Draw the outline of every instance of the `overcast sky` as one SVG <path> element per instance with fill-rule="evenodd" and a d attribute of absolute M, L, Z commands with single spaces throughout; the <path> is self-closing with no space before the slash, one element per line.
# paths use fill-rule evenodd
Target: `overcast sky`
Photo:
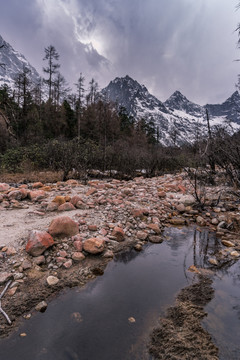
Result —
<path fill-rule="evenodd" d="M 240 57 L 240 49 L 237 49 L 237 33 L 234 31 L 240 21 L 240 10 L 236 11 L 238 0 L 6 0 L 0 0 L 0 33 L 5 40 L 24 55 L 37 70 L 42 73 L 44 50 L 49 44 L 54 45 L 60 56 L 61 72 L 70 85 L 75 84 L 81 71 L 86 79 L 86 87 L 93 76 L 102 88 L 116 77 L 128 75 L 147 87 L 150 92 L 164 102 L 177 89 L 191 100 L 202 105 L 208 103 L 219 103 L 225 101 L 236 89 L 237 76 L 240 71 L 240 62 L 233 61 Z"/>

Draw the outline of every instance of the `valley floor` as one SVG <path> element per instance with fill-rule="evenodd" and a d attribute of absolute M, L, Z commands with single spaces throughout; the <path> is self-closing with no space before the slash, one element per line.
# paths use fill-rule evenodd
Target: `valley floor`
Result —
<path fill-rule="evenodd" d="M 205 206 L 203 211 L 197 206 L 194 196 L 194 190 L 186 174 L 182 173 L 175 175 L 168 175 L 147 179 L 140 177 L 129 181 L 111 180 L 90 180 L 86 186 L 75 180 L 65 182 L 16 184 L 0 183 L 0 210 L 1 218 L 0 239 L 0 292 L 11 281 L 9 288 L 1 299 L 2 308 L 8 315 L 12 323 L 8 324 L 3 314 L 0 315 L 0 336 L 3 337 L 13 332 L 19 325 L 22 317 L 29 318 L 34 311 L 43 311 L 46 304 L 41 308 L 42 301 L 48 302 L 54 296 L 67 287 L 83 286 L 91 279 L 104 272 L 106 266 L 116 253 L 132 248 L 139 252 L 147 241 L 155 243 L 164 241 L 162 234 L 164 227 L 194 225 L 200 227 L 206 227 L 215 232 L 222 244 L 222 249 L 209 260 L 209 268 L 215 268 L 228 261 L 236 261 L 240 255 L 240 239 L 239 235 L 240 215 L 239 199 L 231 188 L 221 185 L 205 188 Z M 180 309 L 191 317 L 193 312 L 198 312 L 199 329 L 204 304 L 195 304 L 196 309 L 183 301 L 184 293 L 178 295 L 176 306 L 163 322 L 165 330 L 155 330 L 150 347 L 156 358 L 161 349 L 157 347 L 165 335 L 175 337 L 174 333 L 169 334 L 169 329 L 175 326 L 178 320 L 175 316 Z M 199 287 L 203 293 L 211 293 L 210 280 L 193 264 L 188 270 L 200 275 Z M 31 240 L 31 231 L 52 236 L 54 243 L 50 248 L 40 238 L 37 246 Z M 206 359 L 215 359 L 216 349 L 208 335 L 201 330 L 200 333 L 206 335 L 206 341 L 210 344 L 206 349 Z M 177 343 L 173 343 L 172 359 L 178 354 L 178 359 L 194 358 L 185 354 L 173 353 Z M 190 338 L 189 354 L 193 351 L 196 338 Z M 190 334 L 186 331 L 181 333 L 181 338 Z M 188 293 L 194 293 L 194 289 L 189 286 Z"/>

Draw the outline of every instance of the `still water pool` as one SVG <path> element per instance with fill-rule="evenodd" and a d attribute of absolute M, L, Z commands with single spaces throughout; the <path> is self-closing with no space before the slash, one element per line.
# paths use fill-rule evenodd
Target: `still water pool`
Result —
<path fill-rule="evenodd" d="M 163 316 L 167 307 L 174 303 L 175 297 L 179 290 L 187 285 L 191 284 L 195 275 L 187 270 L 190 265 L 209 267 L 208 259 L 220 246 L 218 240 L 211 234 L 206 231 L 200 232 L 193 228 L 176 229 L 170 228 L 164 232 L 166 239 L 162 244 L 147 244 L 142 252 L 131 251 L 117 256 L 107 267 L 103 276 L 98 277 L 82 289 L 72 289 L 63 293 L 49 304 L 45 313 L 37 313 L 29 320 L 24 320 L 20 328 L 10 337 L 0 341 L 0 360 L 123 360 L 138 359 L 147 360 L 151 359 L 147 351 L 148 337 L 159 316 Z M 234 356 L 238 349 L 238 341 L 240 333 L 240 313 L 239 266 L 238 262 L 227 269 L 219 271 L 215 277 L 214 284 L 216 298 L 207 306 L 209 314 L 204 323 L 208 330 L 212 334 L 218 347 L 220 343 L 223 356 Z M 23 338 L 18 335 L 24 332 L 28 335 Z M 235 359 L 235 357 L 222 357 L 222 359 Z M 130 322 L 128 318 L 134 318 L 135 322 Z M 232 332 L 231 323 L 235 333 L 229 337 Z"/>

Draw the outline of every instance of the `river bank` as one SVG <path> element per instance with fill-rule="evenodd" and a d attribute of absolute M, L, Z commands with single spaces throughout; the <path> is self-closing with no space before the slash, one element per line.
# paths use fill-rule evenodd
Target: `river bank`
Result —
<path fill-rule="evenodd" d="M 33 183 L 29 184 L 17 184 L 13 187 L 5 183 L 0 184 L 0 210 L 2 225 L 0 232 L 0 249 L 1 292 L 8 280 L 13 281 L 2 299 L 2 307 L 11 319 L 12 325 L 7 324 L 6 320 L 1 314 L 0 321 L 0 335 L 3 337 L 9 334 L 20 324 L 22 316 L 28 319 L 36 306 L 39 312 L 45 308 L 40 306 L 43 301 L 47 302 L 63 289 L 67 287 L 83 286 L 91 279 L 103 273 L 106 266 L 116 254 L 124 250 L 133 248 L 140 252 L 145 242 L 161 243 L 164 239 L 162 235 L 163 229 L 169 226 L 182 226 L 189 225 L 206 226 L 220 238 L 223 247 L 208 257 L 209 267 L 213 268 L 230 261 L 234 261 L 239 257 L 240 251 L 238 232 L 240 221 L 238 199 L 231 188 L 221 185 L 206 188 L 206 203 L 203 211 L 199 208 L 194 197 L 194 190 L 186 174 L 166 175 L 151 179 L 137 178 L 130 181 L 108 180 L 93 180 L 84 185 L 74 180 L 52 184 Z M 54 240 L 50 247 L 44 248 L 45 244 L 41 244 L 42 253 L 36 252 L 30 241 L 32 232 L 48 233 Z M 72 222 L 67 234 L 62 229 L 63 217 Z M 193 263 L 189 270 L 198 273 L 200 267 Z M 52 230 L 53 222 L 60 218 Z"/>

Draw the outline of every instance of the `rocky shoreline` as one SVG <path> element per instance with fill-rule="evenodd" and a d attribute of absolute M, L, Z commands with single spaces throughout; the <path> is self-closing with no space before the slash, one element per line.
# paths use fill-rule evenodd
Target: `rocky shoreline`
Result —
<path fill-rule="evenodd" d="M 50 184 L 37 183 L 21 184 L 12 184 L 0 183 L 0 212 L 3 226 L 0 232 L 0 293 L 10 279 L 11 283 L 1 300 L 3 309 L 12 321 L 11 327 L 0 313 L 0 336 L 3 337 L 11 333 L 18 325 L 22 317 L 29 319 L 33 311 L 44 311 L 49 300 L 63 289 L 75 286 L 83 286 L 91 279 L 103 273 L 107 264 L 117 252 L 132 248 L 139 252 L 147 241 L 158 243 L 163 242 L 162 230 L 168 226 L 184 226 L 194 224 L 200 227 L 204 226 L 215 232 L 222 243 L 222 249 L 208 259 L 210 268 L 218 267 L 227 262 L 236 260 L 240 255 L 240 239 L 239 235 L 240 215 L 239 195 L 231 188 L 223 185 L 205 187 L 205 206 L 202 210 L 195 201 L 194 189 L 185 172 L 177 175 L 166 175 L 148 179 L 140 177 L 128 181 L 112 180 L 93 180 L 84 185 L 75 180 Z M 193 266 L 188 270 L 197 272 L 201 271 Z"/>

